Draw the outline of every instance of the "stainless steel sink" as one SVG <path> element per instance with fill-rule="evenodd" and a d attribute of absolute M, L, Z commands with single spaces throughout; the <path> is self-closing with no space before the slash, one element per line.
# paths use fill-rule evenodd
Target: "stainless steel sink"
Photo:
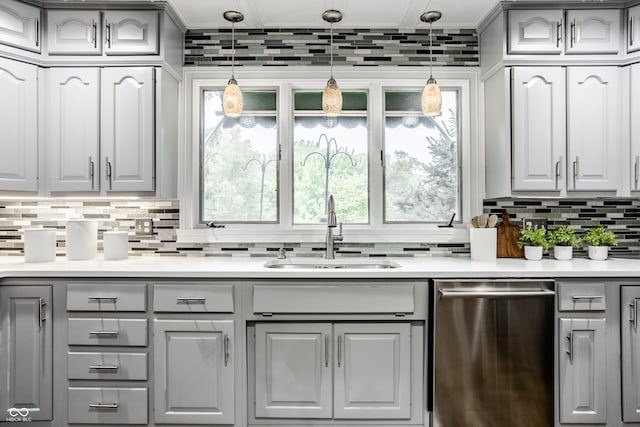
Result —
<path fill-rule="evenodd" d="M 330 260 L 320 259 L 286 259 L 282 260 L 272 260 L 265 263 L 264 267 L 268 268 L 287 269 L 389 269 L 401 267 L 400 265 L 392 261 L 386 260 L 356 259 L 343 260 L 339 259 Z"/>

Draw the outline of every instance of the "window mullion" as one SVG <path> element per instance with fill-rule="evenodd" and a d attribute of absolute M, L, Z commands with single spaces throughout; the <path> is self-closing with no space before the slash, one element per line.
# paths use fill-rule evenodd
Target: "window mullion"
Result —
<path fill-rule="evenodd" d="M 384 169 L 382 165 L 381 154 L 383 155 L 384 120 L 383 119 L 384 111 L 382 99 L 382 86 L 376 83 L 370 85 L 369 102 L 369 108 L 368 112 L 369 118 L 369 195 L 370 217 L 370 223 L 372 227 L 380 227 L 383 223 L 383 210 L 384 196 L 383 175 Z"/>
<path fill-rule="evenodd" d="M 279 102 L 278 106 L 279 122 L 279 139 L 281 158 L 279 162 L 280 170 L 279 195 L 280 217 L 280 228 L 289 229 L 293 223 L 293 164 L 293 119 L 293 89 L 290 83 L 281 83 L 279 91 Z"/>

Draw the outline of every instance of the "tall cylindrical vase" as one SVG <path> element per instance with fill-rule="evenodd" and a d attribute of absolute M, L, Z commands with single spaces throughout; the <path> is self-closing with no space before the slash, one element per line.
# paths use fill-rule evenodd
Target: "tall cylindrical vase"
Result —
<path fill-rule="evenodd" d="M 86 260 L 96 258 L 97 254 L 97 222 L 93 220 L 69 220 L 66 224 L 66 255 L 68 260 Z"/>

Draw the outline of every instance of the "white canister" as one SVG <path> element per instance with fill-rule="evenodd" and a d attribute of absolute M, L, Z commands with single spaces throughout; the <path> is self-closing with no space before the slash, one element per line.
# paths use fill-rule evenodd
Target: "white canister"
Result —
<path fill-rule="evenodd" d="M 497 253 L 497 233 L 496 228 L 470 228 L 470 240 L 471 260 L 476 261 L 495 261 Z"/>
<path fill-rule="evenodd" d="M 97 221 L 91 220 L 69 220 L 66 224 L 66 255 L 68 260 L 87 260 L 96 258 L 97 254 Z"/>
<path fill-rule="evenodd" d="M 25 262 L 50 262 L 55 261 L 56 255 L 56 229 L 36 228 L 24 230 L 24 244 Z"/>
<path fill-rule="evenodd" d="M 124 231 L 109 231 L 103 233 L 103 251 L 105 260 L 116 260 L 127 259 L 128 255 L 128 232 Z"/>

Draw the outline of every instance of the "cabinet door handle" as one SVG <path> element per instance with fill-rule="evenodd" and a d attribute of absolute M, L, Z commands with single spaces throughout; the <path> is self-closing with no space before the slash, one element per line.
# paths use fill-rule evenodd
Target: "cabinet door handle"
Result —
<path fill-rule="evenodd" d="M 113 189 L 112 188 L 112 167 L 111 163 L 108 158 L 109 157 L 105 157 L 106 169 L 106 178 L 108 182 L 109 190 Z"/>
<path fill-rule="evenodd" d="M 91 370 L 101 370 L 99 371 L 107 370 L 111 371 L 118 370 L 119 368 L 119 366 L 115 365 L 90 365 L 89 368 Z"/>
<path fill-rule="evenodd" d="M 40 36 L 39 32 L 40 30 L 39 17 L 36 17 L 35 20 L 35 46 L 38 47 L 39 47 L 40 43 Z"/>
<path fill-rule="evenodd" d="M 636 156 L 635 159 L 634 171 L 635 187 L 636 191 L 638 188 L 638 184 L 640 180 L 640 156 Z"/>
<path fill-rule="evenodd" d="M 105 24 L 105 41 L 107 45 L 108 48 L 111 48 L 111 23 L 107 22 Z"/>
<path fill-rule="evenodd" d="M 570 331 L 566 338 L 568 339 L 568 345 L 569 347 L 567 353 L 569 357 L 569 362 L 572 363 L 573 361 L 573 331 Z"/>
<path fill-rule="evenodd" d="M 103 301 L 101 300 L 113 301 L 113 302 L 117 301 L 118 297 L 116 296 L 90 296 L 86 299 L 88 299 L 88 301 Z"/>
<path fill-rule="evenodd" d="M 118 403 L 92 403 L 88 405 L 89 408 L 102 409 L 118 409 L 119 405 Z"/>
<path fill-rule="evenodd" d="M 556 47 L 560 47 L 560 43 L 562 42 L 562 29 L 563 25 L 562 20 L 558 22 L 557 25 L 556 32 L 557 30 L 556 39 Z"/>
<path fill-rule="evenodd" d="M 41 329 L 43 326 L 44 321 L 46 320 L 46 316 L 44 308 L 45 308 L 46 304 L 42 298 L 39 298 L 38 319 L 39 328 Z"/>
<path fill-rule="evenodd" d="M 576 34 L 575 30 L 576 24 L 576 20 L 574 19 L 571 24 L 570 29 L 570 46 L 572 47 L 574 46 L 575 38 L 575 34 Z"/>
<path fill-rule="evenodd" d="M 116 337 L 119 335 L 119 331 L 118 331 L 112 330 L 114 331 L 91 331 L 90 330 L 89 335 L 102 336 L 109 336 Z"/>
<path fill-rule="evenodd" d="M 206 302 L 206 298 L 204 297 L 177 297 L 176 300 L 177 303 L 184 303 L 188 304 L 193 303 L 200 303 L 204 304 Z"/>
<path fill-rule="evenodd" d="M 629 46 L 633 46 L 634 41 L 633 38 L 634 33 L 633 32 L 633 18 L 631 15 L 629 18 L 629 25 L 628 23 L 629 31 Z"/>
<path fill-rule="evenodd" d="M 559 188 L 559 181 L 561 177 L 562 170 L 561 169 L 561 164 L 562 158 L 560 158 L 557 162 L 556 160 L 555 169 L 555 178 L 556 190 L 560 189 Z"/>
<path fill-rule="evenodd" d="M 631 309 L 629 322 L 630 321 L 633 325 L 634 329 L 638 330 L 637 329 L 638 325 L 637 326 L 638 304 L 638 298 L 634 298 L 632 303 L 630 304 L 629 305 Z"/>
<path fill-rule="evenodd" d="M 577 178 L 578 178 L 579 170 L 579 158 L 577 155 L 574 162 L 573 160 L 573 189 L 575 190 Z"/>
<path fill-rule="evenodd" d="M 229 336 L 225 334 L 224 337 L 223 345 L 224 347 L 224 366 L 226 367 L 228 366 L 229 356 Z"/>
<path fill-rule="evenodd" d="M 89 157 L 89 177 L 91 181 L 91 188 L 93 191 L 95 184 L 95 178 L 94 180 L 95 174 L 95 165 L 93 160 L 92 157 Z"/>
<path fill-rule="evenodd" d="M 96 48 L 97 48 L 97 24 L 95 20 L 93 20 L 92 23 L 92 39 L 93 47 Z"/>
<path fill-rule="evenodd" d="M 324 351 L 325 363 L 325 367 L 328 367 L 329 365 L 329 336 L 327 335 L 325 335 L 324 339 L 325 353 Z"/>
<path fill-rule="evenodd" d="M 342 335 L 339 335 L 338 337 L 337 350 L 337 366 L 340 367 L 341 367 L 341 360 L 342 354 L 341 356 L 342 350 Z"/>

